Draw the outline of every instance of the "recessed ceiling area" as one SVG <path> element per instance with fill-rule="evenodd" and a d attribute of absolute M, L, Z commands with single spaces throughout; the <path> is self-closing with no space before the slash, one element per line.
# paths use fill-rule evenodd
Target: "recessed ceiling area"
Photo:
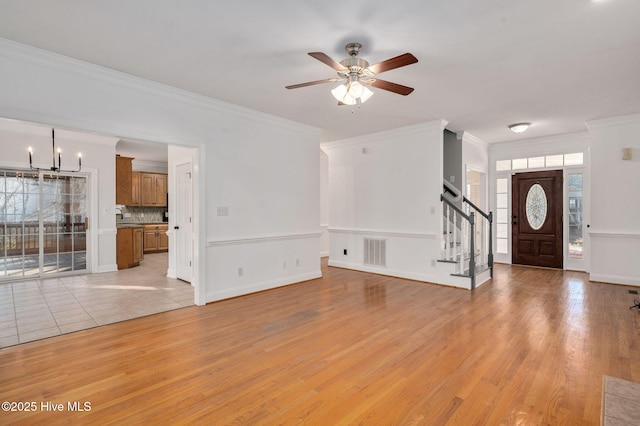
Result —
<path fill-rule="evenodd" d="M 448 120 L 450 131 L 466 131 L 490 143 L 523 138 L 509 130 L 508 124 L 523 122 L 535 123 L 526 133 L 526 138 L 585 131 L 585 121 L 640 112 L 640 24 L 640 2 L 633 0 L 563 0 L 535 2 L 457 0 L 407 1 L 392 2 L 376 0 L 335 1 L 281 0 L 274 2 L 215 2 L 200 0 L 139 0 L 124 2 L 93 0 L 78 1 L 0 0 L 0 37 L 186 90 L 324 129 L 321 141 L 330 141 L 440 119 Z M 363 44 L 359 55 L 372 64 L 410 51 L 420 62 L 384 75 L 394 82 L 416 88 L 408 97 L 379 90 L 360 108 L 337 106 L 329 84 L 286 91 L 288 84 L 332 77 L 332 70 L 306 55 L 310 52 L 323 52 L 338 61 L 347 58 L 344 46 L 352 41 Z"/>

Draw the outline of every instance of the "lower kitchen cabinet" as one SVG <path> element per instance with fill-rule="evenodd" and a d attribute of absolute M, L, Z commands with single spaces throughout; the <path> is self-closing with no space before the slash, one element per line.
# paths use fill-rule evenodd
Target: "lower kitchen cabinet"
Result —
<path fill-rule="evenodd" d="M 168 251 L 169 242 L 168 241 L 168 237 L 166 233 L 168 229 L 168 224 L 148 224 L 144 226 L 144 253 L 151 253 Z"/>
<path fill-rule="evenodd" d="M 123 227 L 117 229 L 117 263 L 118 269 L 124 269 L 136 266 L 143 260 L 144 256 L 143 244 L 144 236 L 144 229 L 141 225 L 137 227 Z"/>

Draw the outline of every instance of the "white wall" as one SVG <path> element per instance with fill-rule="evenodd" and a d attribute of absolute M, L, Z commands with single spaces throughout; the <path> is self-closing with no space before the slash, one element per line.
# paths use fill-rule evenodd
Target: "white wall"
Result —
<path fill-rule="evenodd" d="M 88 267 L 92 272 L 104 272 L 117 270 L 115 251 L 116 233 L 114 204 L 115 200 L 115 146 L 118 140 L 117 138 L 86 134 L 57 128 L 55 134 L 56 148 L 62 148 L 62 169 L 76 170 L 78 166 L 77 153 L 82 152 L 82 174 L 89 177 L 91 204 L 87 206 L 89 219 L 88 246 L 92 247 Z M 52 165 L 52 144 L 50 127 L 28 125 L 24 123 L 11 120 L 0 120 L 0 148 L 2 152 L 0 167 L 29 169 L 27 149 L 30 145 L 33 149 L 33 166 L 49 169 Z"/>
<path fill-rule="evenodd" d="M 588 122 L 591 146 L 591 227 L 589 233 L 591 237 L 591 280 L 640 286 L 640 274 L 637 269 L 640 255 L 640 114 L 629 116 L 598 120 Z M 622 160 L 622 148 L 632 148 L 634 156 L 632 160 Z"/>
<path fill-rule="evenodd" d="M 365 136 L 323 144 L 322 148 L 329 156 L 330 253 L 329 264 L 353 269 L 362 270 L 432 282 L 440 282 L 436 266 L 432 266 L 432 260 L 439 258 L 441 210 L 439 198 L 442 189 L 443 131 L 446 121 L 438 121 Z M 367 266 L 363 264 L 363 237 L 383 238 L 387 240 L 387 268 Z M 346 248 L 347 256 L 342 253 Z"/>
<path fill-rule="evenodd" d="M 324 151 L 320 150 L 320 224 L 322 233 L 320 253 L 321 257 L 329 256 L 329 245 L 330 239 L 328 230 L 329 224 L 329 212 L 330 208 L 329 203 L 329 157 Z"/>
<path fill-rule="evenodd" d="M 200 96 L 5 40 L 0 41 L 0 116 L 83 130 L 126 138 L 187 145 L 198 148 L 199 191 L 196 196 L 201 202 L 196 213 L 200 221 L 198 231 L 203 237 L 198 248 L 199 261 L 196 267 L 196 302 L 200 304 L 210 301 L 320 276 L 318 249 L 320 242 L 318 146 L 320 131 L 314 128 Z M 229 217 L 216 217 L 216 206 L 229 206 Z M 238 267 L 244 267 L 243 277 L 238 277 Z M 283 268 L 283 259 L 290 263 Z"/>

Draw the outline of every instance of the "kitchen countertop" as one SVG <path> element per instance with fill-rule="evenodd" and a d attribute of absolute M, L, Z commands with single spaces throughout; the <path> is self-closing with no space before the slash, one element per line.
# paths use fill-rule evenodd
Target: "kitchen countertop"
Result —
<path fill-rule="evenodd" d="M 168 225 L 168 222 L 143 222 L 139 223 L 127 222 L 117 222 L 116 224 L 117 228 L 127 228 L 138 227 L 142 227 L 145 225 Z"/>
<path fill-rule="evenodd" d="M 118 228 L 142 228 L 143 226 L 143 224 L 131 223 L 117 223 L 116 226 Z"/>

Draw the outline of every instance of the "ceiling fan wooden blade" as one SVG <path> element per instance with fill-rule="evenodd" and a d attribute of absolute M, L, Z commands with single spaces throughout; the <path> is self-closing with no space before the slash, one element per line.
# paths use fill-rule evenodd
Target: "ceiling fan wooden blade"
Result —
<path fill-rule="evenodd" d="M 347 70 L 347 68 L 327 55 L 321 52 L 310 52 L 307 54 L 329 66 L 337 71 L 343 71 Z"/>
<path fill-rule="evenodd" d="M 310 86 L 334 82 L 338 80 L 334 78 L 329 78 L 331 79 L 326 79 L 313 81 L 292 85 L 286 86 L 287 89 L 293 89 Z"/>
<path fill-rule="evenodd" d="M 418 62 L 418 59 L 410 53 L 406 53 L 395 57 L 378 63 L 368 67 L 374 74 L 377 74 L 394 69 L 412 64 Z"/>
<path fill-rule="evenodd" d="M 371 82 L 371 86 L 384 90 L 385 90 L 405 96 L 408 95 L 414 91 L 414 88 L 409 87 L 383 80 L 377 79 Z"/>

